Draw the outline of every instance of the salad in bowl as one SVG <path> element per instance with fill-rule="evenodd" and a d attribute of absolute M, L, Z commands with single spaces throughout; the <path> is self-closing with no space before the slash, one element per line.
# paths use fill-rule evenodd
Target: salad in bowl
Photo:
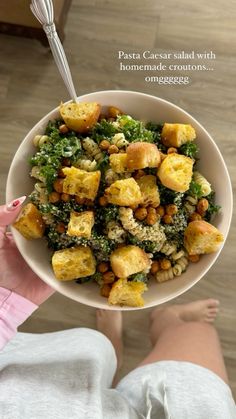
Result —
<path fill-rule="evenodd" d="M 198 140 L 198 129 L 186 118 L 174 119 L 159 117 L 141 118 L 127 111 L 125 101 L 123 107 L 112 101 L 104 103 L 96 100 L 82 100 L 77 103 L 62 103 L 56 116 L 47 120 L 44 127 L 30 135 L 31 153 L 27 156 L 31 190 L 23 191 L 28 193 L 28 201 L 13 226 L 13 231 L 24 241 L 30 243 L 43 242 L 46 270 L 51 269 L 52 281 L 65 287 L 73 283 L 73 294 L 78 288 L 77 296 L 84 287 L 105 301 L 109 308 L 139 308 L 145 306 L 146 297 L 154 289 L 157 294 L 167 285 L 176 283 L 173 289 L 183 286 L 182 279 L 187 276 L 189 271 L 196 272 L 206 266 L 204 259 L 218 254 L 228 231 L 212 224 L 224 214 L 224 207 L 215 197 L 216 186 L 208 176 L 207 167 L 201 168 L 202 150 Z M 191 278 L 192 285 L 196 275 Z"/>

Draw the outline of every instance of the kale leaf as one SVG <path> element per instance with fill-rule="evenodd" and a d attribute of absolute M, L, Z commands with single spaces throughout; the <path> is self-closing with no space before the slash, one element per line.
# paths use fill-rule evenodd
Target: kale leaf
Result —
<path fill-rule="evenodd" d="M 197 198 L 201 198 L 202 196 L 202 192 L 201 185 L 200 185 L 193 180 L 192 180 L 190 184 L 189 189 L 187 192 L 187 195 L 191 195 Z"/>
<path fill-rule="evenodd" d="M 182 204 L 182 202 L 184 194 L 179 192 L 172 191 L 171 189 L 167 188 L 159 182 L 158 185 L 160 196 L 160 201 L 161 205 L 176 204 L 179 208 Z"/>
<path fill-rule="evenodd" d="M 109 140 L 118 132 L 117 129 L 112 122 L 110 122 L 104 119 L 100 120 L 102 121 L 96 123 L 92 129 L 90 135 L 91 138 L 98 143 L 103 140 L 105 139 Z"/>
<path fill-rule="evenodd" d="M 153 143 L 155 138 L 155 136 L 153 132 L 147 129 L 146 130 L 145 124 L 141 121 L 136 120 L 131 117 L 128 115 L 122 115 L 117 118 L 117 121 L 119 125 L 119 131 L 121 131 L 124 135 L 127 141 L 132 142 L 142 141 L 143 142 L 148 142 Z"/>
<path fill-rule="evenodd" d="M 209 205 L 208 210 L 207 210 L 204 218 L 206 221 L 210 221 L 213 215 L 218 213 L 220 211 L 221 207 L 220 205 L 215 204 L 215 193 L 213 190 L 206 198 L 208 201 Z"/>
<path fill-rule="evenodd" d="M 197 155 L 197 154 L 199 150 L 197 145 L 191 141 L 187 142 L 181 146 L 180 146 L 179 150 L 180 154 L 182 154 L 193 159 L 196 159 Z"/>

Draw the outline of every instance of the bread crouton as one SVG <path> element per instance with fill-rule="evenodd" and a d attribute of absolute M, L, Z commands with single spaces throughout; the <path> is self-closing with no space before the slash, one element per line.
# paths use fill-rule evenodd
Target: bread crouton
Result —
<path fill-rule="evenodd" d="M 22 209 L 17 219 L 13 224 L 13 227 L 17 229 L 26 239 L 35 239 L 43 237 L 45 229 L 45 224 L 41 215 L 39 211 L 35 205 L 31 203 L 27 203 Z"/>
<path fill-rule="evenodd" d="M 162 141 L 165 146 L 172 147 L 179 147 L 183 144 L 187 142 L 192 141 L 196 138 L 196 134 L 195 130 L 191 125 L 185 124 L 177 124 L 165 123 L 163 127 L 161 135 Z"/>
<path fill-rule="evenodd" d="M 126 150 L 127 156 L 127 167 L 129 171 L 141 169 L 148 167 L 152 168 L 153 167 L 157 167 L 160 165 L 161 159 L 160 153 L 155 144 L 148 143 L 142 142 L 135 142 L 137 143 L 132 143 L 128 146 Z"/>
<path fill-rule="evenodd" d="M 146 253 L 142 249 L 137 246 L 132 245 L 128 245 L 116 249 L 112 253 L 110 257 L 110 261 L 112 269 L 115 274 L 118 278 L 125 278 L 131 275 L 142 271 L 149 267 L 149 259 Z"/>
<path fill-rule="evenodd" d="M 89 247 L 81 246 L 76 247 L 68 248 L 61 250 L 55 251 L 52 258 L 52 265 L 55 276 L 58 280 L 67 281 L 92 275 L 95 273 L 96 267 L 96 262 L 92 252 Z"/>
<path fill-rule="evenodd" d="M 140 188 L 142 196 L 142 205 L 146 207 L 146 206 L 151 205 L 155 207 L 159 206 L 160 204 L 160 199 L 158 187 L 156 181 L 156 177 L 152 175 L 145 175 L 136 180 Z"/>
<path fill-rule="evenodd" d="M 147 290 L 147 285 L 141 282 L 127 281 L 127 279 L 120 279 L 114 283 L 108 297 L 108 303 L 112 305 L 119 305 L 121 306 L 126 305 L 132 307 L 140 307 L 144 306 L 144 301 L 142 297 L 142 293 Z"/>
<path fill-rule="evenodd" d="M 93 211 L 84 211 L 79 213 L 74 211 L 70 213 L 70 220 L 68 226 L 67 235 L 72 236 L 76 236 L 81 237 L 90 238 L 91 234 L 91 231 L 94 224 L 94 215 Z"/>
<path fill-rule="evenodd" d="M 70 195 L 75 195 L 81 198 L 86 198 L 92 200 L 96 197 L 99 186 L 101 175 L 101 171 L 88 172 L 84 170 L 79 169 L 72 166 L 73 167 L 66 167 L 62 169 L 64 175 L 66 176 L 63 181 L 63 193 L 66 193 Z"/>
<path fill-rule="evenodd" d="M 157 174 L 162 184 L 168 188 L 177 192 L 186 192 L 189 188 L 190 183 L 192 178 L 193 170 L 193 165 L 194 161 L 190 158 L 183 155 L 178 154 L 174 153 L 171 153 L 163 160 L 157 172 Z"/>
<path fill-rule="evenodd" d="M 219 230 L 211 224 L 203 220 L 196 220 L 198 221 L 193 221 L 189 223 L 185 231 L 184 236 L 184 245 L 189 255 L 205 254 L 208 253 L 216 252 L 223 241 L 224 240 L 223 236 Z"/>
<path fill-rule="evenodd" d="M 109 159 L 110 165 L 112 169 L 115 173 L 125 173 L 123 172 L 127 171 L 127 154 L 125 153 L 114 153 L 109 156 Z"/>
<path fill-rule="evenodd" d="M 101 107 L 99 104 L 94 102 L 86 103 L 82 102 L 78 103 L 69 102 L 71 103 L 62 104 L 60 106 L 60 112 L 61 116 L 68 128 L 77 132 L 81 133 L 85 133 L 89 131 L 96 123 L 100 115 Z"/>
<path fill-rule="evenodd" d="M 132 177 L 127 179 L 118 180 L 113 183 L 109 187 L 105 189 L 105 197 L 109 203 L 121 206 L 126 206 L 137 205 L 142 202 L 142 197 L 140 189 L 136 181 Z"/>

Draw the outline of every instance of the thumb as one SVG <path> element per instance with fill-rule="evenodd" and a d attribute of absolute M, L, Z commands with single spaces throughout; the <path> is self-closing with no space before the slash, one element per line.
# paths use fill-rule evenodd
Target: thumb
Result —
<path fill-rule="evenodd" d="M 23 196 L 10 202 L 9 204 L 0 206 L 0 247 L 2 247 L 4 243 L 5 235 L 6 230 L 7 226 L 14 222 L 20 212 L 21 208 L 22 205 L 26 198 L 26 196 Z"/>
<path fill-rule="evenodd" d="M 10 202 L 9 204 L 0 206 L 0 225 L 1 227 L 5 227 L 10 224 L 14 222 L 14 221 L 18 215 L 21 209 L 21 207 L 27 196 L 23 196 Z"/>

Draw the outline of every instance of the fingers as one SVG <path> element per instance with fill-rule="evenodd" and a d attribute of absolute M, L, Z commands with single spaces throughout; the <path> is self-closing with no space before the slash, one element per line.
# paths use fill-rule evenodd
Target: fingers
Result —
<path fill-rule="evenodd" d="M 7 205 L 4 205 L 0 206 L 0 221 L 1 231 L 5 232 L 6 228 L 4 230 L 2 229 L 8 225 L 12 224 L 18 215 L 21 209 L 21 207 L 26 198 L 26 196 L 22 196 L 22 197 L 16 199 L 12 201 Z"/>

